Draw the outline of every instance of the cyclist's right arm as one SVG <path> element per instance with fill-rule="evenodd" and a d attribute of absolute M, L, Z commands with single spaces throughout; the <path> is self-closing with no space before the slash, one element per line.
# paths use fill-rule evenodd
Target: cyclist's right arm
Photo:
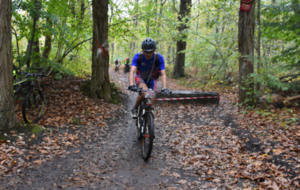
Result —
<path fill-rule="evenodd" d="M 137 67 L 135 66 L 131 66 L 129 77 L 129 84 L 130 86 L 135 84 L 134 81 L 134 77 L 136 70 Z"/>
<path fill-rule="evenodd" d="M 131 69 L 130 68 L 129 79 L 129 85 L 132 86 L 130 85 L 135 85 L 134 75 L 135 75 L 136 70 L 138 66 L 139 53 L 138 53 L 136 54 L 135 54 L 132 60 Z"/>

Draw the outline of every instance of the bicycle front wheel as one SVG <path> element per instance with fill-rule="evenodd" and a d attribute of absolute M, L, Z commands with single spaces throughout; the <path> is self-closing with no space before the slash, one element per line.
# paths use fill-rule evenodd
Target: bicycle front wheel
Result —
<path fill-rule="evenodd" d="M 152 113 L 146 113 L 144 117 L 144 132 L 142 135 L 142 158 L 146 161 L 150 158 L 152 150 L 153 145 L 154 133 L 154 119 Z"/>
<path fill-rule="evenodd" d="M 34 89 L 30 89 L 28 93 L 27 93 L 23 103 L 22 112 L 23 118 L 26 123 L 37 123 L 40 119 L 43 113 L 44 106 L 45 102 L 44 97 L 41 90 L 40 89 L 32 88 Z"/>

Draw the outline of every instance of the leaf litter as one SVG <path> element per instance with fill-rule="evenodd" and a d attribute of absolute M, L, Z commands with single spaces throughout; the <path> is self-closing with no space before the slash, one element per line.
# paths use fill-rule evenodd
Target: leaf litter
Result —
<path fill-rule="evenodd" d="M 164 159 L 169 165 L 159 176 L 174 177 L 174 185 L 167 188 L 176 188 L 178 184 L 187 189 L 200 188 L 257 189 L 299 189 L 299 141 L 300 127 L 292 124 L 287 129 L 271 118 L 260 117 L 252 113 L 245 114 L 231 103 L 237 100 L 237 94 L 229 91 L 221 93 L 222 100 L 219 107 L 190 104 L 185 105 L 164 103 L 155 110 L 155 124 L 158 135 L 154 146 L 167 147 L 167 151 L 162 151 L 150 159 Z M 102 129 L 103 133 L 107 132 L 107 120 L 111 119 L 118 120 L 118 114 L 120 110 L 120 106 L 110 104 L 100 100 L 93 101 L 88 99 L 80 93 L 78 85 L 71 85 L 69 78 L 61 81 L 49 81 L 50 86 L 43 90 L 47 99 L 45 115 L 40 123 L 45 129 L 43 142 L 39 144 L 29 144 L 24 137 L 20 136 L 16 142 L 11 142 L 4 140 L 0 142 L 0 176 L 8 176 L 21 171 L 27 167 L 33 167 L 58 157 L 64 157 L 70 154 L 67 148 L 83 146 L 88 147 L 87 143 L 92 142 L 91 137 L 99 135 L 93 133 L 95 127 Z M 73 178 L 78 184 L 85 185 L 87 180 L 91 180 L 95 173 L 108 173 L 110 169 L 102 170 L 90 167 L 84 178 Z M 198 90 L 180 86 L 170 78 L 170 89 L 177 90 Z M 181 179 L 183 174 L 177 171 L 185 171 L 184 175 L 196 176 L 196 179 Z M 274 109 L 273 112 L 285 117 L 282 113 Z M 101 178 L 108 186 L 110 182 L 105 178 Z M 128 93 L 122 88 L 122 93 Z M 299 110 L 293 109 L 294 114 Z M 228 115 L 235 119 L 228 119 Z M 67 130 L 63 134 L 61 130 Z"/>

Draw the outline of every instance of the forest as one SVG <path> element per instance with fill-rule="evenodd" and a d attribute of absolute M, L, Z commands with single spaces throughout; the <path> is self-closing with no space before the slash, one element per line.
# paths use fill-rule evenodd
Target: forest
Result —
<path fill-rule="evenodd" d="M 229 144 L 242 144 L 250 153 L 240 152 L 236 162 L 240 164 L 234 172 L 228 170 L 229 175 L 239 182 L 233 182 L 226 178 L 225 182 L 215 176 L 217 169 L 206 164 L 206 175 L 197 185 L 208 186 L 207 181 L 219 188 L 235 188 L 234 184 L 243 189 L 251 188 L 297 189 L 299 185 L 298 168 L 300 129 L 300 0 L 213 0 L 70 0 L 0 0 L 0 148 L 0 175 L 18 171 L 18 167 L 12 163 L 21 153 L 16 153 L 4 156 L 4 149 L 8 150 L 11 141 L 17 143 L 15 131 L 29 119 L 22 111 L 26 101 L 26 93 L 16 97 L 15 91 L 25 77 L 22 73 L 42 73 L 38 75 L 28 75 L 28 81 L 38 81 L 38 86 L 42 94 L 43 107 L 39 115 L 37 126 L 29 126 L 31 132 L 24 136 L 24 145 L 32 140 L 33 145 L 39 144 L 38 135 L 48 143 L 56 140 L 71 144 L 54 152 L 56 156 L 65 155 L 69 146 L 79 147 L 78 134 L 84 133 L 86 139 L 93 133 L 109 133 L 103 128 L 117 125 L 107 123 L 120 119 L 116 110 L 125 112 L 125 96 L 131 96 L 127 91 L 127 74 L 114 73 L 115 59 L 121 60 L 121 64 L 125 64 L 126 59 L 132 60 L 135 54 L 142 51 L 141 44 L 145 38 L 150 37 L 156 41 L 156 51 L 163 55 L 170 89 L 192 91 L 212 91 L 220 94 L 220 108 L 228 118 L 218 125 L 215 120 L 210 122 L 211 126 L 222 126 L 232 122 L 241 127 L 230 132 L 221 130 L 215 134 L 224 143 L 228 135 L 236 135 L 239 140 L 231 139 Z M 180 163 L 186 167 L 205 160 L 192 153 L 182 153 L 181 149 L 173 148 L 184 143 L 190 144 L 189 140 L 178 140 L 175 134 L 175 140 L 165 141 L 171 144 L 172 152 L 178 152 L 189 161 L 189 155 L 194 156 L 192 162 Z M 196 107 L 179 105 L 179 109 L 173 112 L 196 109 L 195 114 L 213 113 L 215 108 Z M 32 163 L 40 165 L 46 161 L 42 159 L 32 159 L 37 155 L 25 158 Z M 178 179 L 180 187 L 190 189 L 194 182 L 189 183 Z M 246 153 L 253 161 L 251 166 L 243 166 Z M 159 117 L 155 122 L 174 127 Z M 183 174 L 177 171 L 169 175 L 179 179 Z M 179 128 L 175 128 L 182 135 L 190 130 Z M 86 131 L 79 130 L 79 126 L 86 126 Z M 70 126 L 74 132 L 65 131 Z M 236 154 L 235 150 L 228 148 L 232 154 Z M 222 166 L 222 171 L 230 166 Z M 249 131 L 242 134 L 239 130 Z M 23 164 L 22 170 L 29 165 Z M 223 117 L 221 112 L 217 120 Z M 204 118 L 213 118 L 212 114 Z M 65 139 L 58 134 L 65 134 Z M 38 131 L 45 131 L 43 135 Z"/>
<path fill-rule="evenodd" d="M 140 45 L 143 38 L 150 36 L 158 42 L 157 50 L 164 56 L 169 69 L 169 75 L 178 78 L 184 76 L 191 78 L 191 85 L 202 87 L 219 82 L 231 84 L 238 81 L 239 69 L 238 59 L 240 55 L 238 44 L 239 26 L 239 13 L 240 1 L 193 1 L 185 8 L 186 13 L 182 12 L 179 1 L 160 1 L 110 1 L 108 7 L 108 46 L 111 64 L 117 58 L 122 60 L 132 57 L 135 53 L 140 51 Z M 22 1 L 18 0 L 12 2 L 12 31 L 13 57 L 14 63 L 22 68 L 27 68 L 31 66 L 52 68 L 58 78 L 63 74 L 83 76 L 91 73 L 92 25 L 93 21 L 91 1 Z M 254 67 L 251 75 L 256 87 L 253 93 L 258 97 L 267 90 L 273 89 L 286 91 L 290 89 L 297 91 L 299 87 L 297 82 L 299 63 L 299 43 L 297 37 L 299 33 L 299 9 L 297 1 L 273 1 L 255 2 L 256 9 L 253 15 L 254 28 L 253 45 L 254 50 L 251 59 Z M 183 73 L 174 73 L 174 67 L 178 51 L 185 56 L 177 61 L 184 66 Z M 186 44 L 178 48 L 177 42 L 183 39 Z M 260 85 L 267 88 L 261 89 Z"/>

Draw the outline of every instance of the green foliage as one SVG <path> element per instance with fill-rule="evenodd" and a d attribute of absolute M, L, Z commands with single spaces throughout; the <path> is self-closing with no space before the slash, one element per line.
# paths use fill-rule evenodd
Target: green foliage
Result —
<path fill-rule="evenodd" d="M 73 118 L 72 123 L 72 124 L 77 125 L 81 124 L 80 123 L 80 120 L 77 118 Z"/>
<path fill-rule="evenodd" d="M 90 1 L 84 0 L 80 1 L 72 0 L 68 1 L 50 0 L 40 0 L 40 10 L 36 7 L 33 0 L 24 0 L 26 1 L 17 0 L 13 2 L 13 9 L 12 26 L 14 29 L 13 41 L 14 57 L 15 62 L 18 62 L 21 67 L 23 66 L 28 57 L 26 54 L 27 43 L 31 38 L 33 30 L 33 16 L 39 14 L 40 18 L 37 23 L 36 28 L 35 39 L 39 39 L 41 44 L 45 45 L 41 40 L 47 35 L 52 37 L 52 48 L 48 60 L 41 58 L 40 62 L 44 65 L 50 66 L 55 72 L 59 72 L 62 74 L 73 74 L 66 67 L 66 65 L 60 66 L 67 57 L 70 52 L 75 51 L 86 54 L 88 52 L 90 53 L 84 44 L 76 45 L 87 39 L 91 38 L 92 34 L 91 19 L 91 10 Z M 39 54 L 35 55 L 39 60 L 42 53 L 45 49 L 45 46 L 41 46 Z M 20 55 L 17 54 L 17 43 L 19 41 Z M 33 57 L 34 52 L 29 56 Z"/>
<path fill-rule="evenodd" d="M 126 1 L 109 1 L 109 50 L 111 63 L 117 58 L 123 60 L 128 57 L 132 60 L 133 55 L 141 50 L 140 44 L 148 35 L 157 41 L 157 51 L 163 55 L 166 63 L 175 64 L 176 40 L 183 40 L 187 42 L 187 48 L 185 52 L 185 72 L 191 77 L 182 79 L 182 83 L 188 82 L 196 88 L 202 88 L 208 85 L 214 85 L 218 81 L 222 81 L 223 84 L 236 81 L 238 74 L 238 59 L 239 55 L 238 48 L 238 28 L 237 24 L 240 2 L 232 0 L 222 0 L 212 1 L 206 0 L 193 2 L 190 17 L 182 18 L 183 22 L 187 21 L 189 28 L 179 33 L 178 28 L 181 24 L 178 20 L 178 13 L 180 1 L 150 1 L 142 0 L 137 2 L 133 0 Z M 76 46 L 79 43 L 92 37 L 93 27 L 91 1 L 87 0 L 78 1 L 74 0 L 67 1 L 53 0 L 40 0 L 41 9 L 37 11 L 33 0 L 14 0 L 13 5 L 13 15 L 12 19 L 14 62 L 19 63 L 23 70 L 26 57 L 26 50 L 28 41 L 31 37 L 33 29 L 33 15 L 39 14 L 40 18 L 37 24 L 35 39 L 40 39 L 40 55 L 45 50 L 44 37 L 50 34 L 52 41 L 52 48 L 48 59 L 40 58 L 42 67 L 47 67 L 53 71 L 58 79 L 63 75 L 87 75 L 91 73 L 91 40 Z M 289 90 L 287 89 L 300 90 L 299 82 L 282 83 L 278 78 L 299 71 L 300 61 L 299 52 L 300 41 L 299 37 L 300 31 L 300 9 L 298 0 L 285 0 L 274 3 L 270 0 L 261 2 L 261 15 L 262 25 L 260 29 L 262 33 L 261 45 L 262 55 L 251 60 L 255 64 L 260 61 L 263 68 L 255 74 L 251 75 L 255 83 L 260 83 L 264 88 L 260 91 L 253 91 L 249 92 L 253 99 L 271 89 Z M 171 76 L 173 65 L 167 65 L 167 74 Z M 17 52 L 16 42 L 19 41 L 20 56 Z M 81 9 L 83 2 L 85 10 Z M 26 68 L 30 70 L 34 68 Z"/>
<path fill-rule="evenodd" d="M 273 57 L 273 61 L 287 63 L 288 68 L 298 67 L 299 69 L 300 63 L 300 56 L 299 52 L 300 48 L 300 41 L 299 37 L 300 31 L 300 11 L 299 13 L 300 8 L 300 4 L 298 0 L 293 0 L 287 1 L 287 0 L 277 4 L 262 4 L 262 13 L 264 16 L 262 20 L 263 22 L 263 29 L 262 36 L 270 40 L 273 39 L 279 39 L 287 43 L 287 48 L 279 54 Z"/>

